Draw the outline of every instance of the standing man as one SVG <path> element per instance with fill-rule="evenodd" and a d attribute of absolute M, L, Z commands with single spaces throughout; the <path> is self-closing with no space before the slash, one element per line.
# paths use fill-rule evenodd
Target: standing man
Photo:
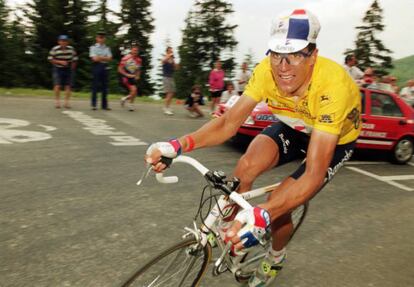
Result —
<path fill-rule="evenodd" d="M 265 238 L 266 233 L 271 232 L 272 242 L 265 257 L 249 280 L 249 287 L 269 286 L 281 270 L 286 259 L 286 245 L 292 233 L 291 211 L 313 198 L 323 186 L 331 180 L 337 172 L 351 156 L 361 128 L 360 120 L 361 100 L 359 89 L 355 82 L 340 65 L 329 59 L 319 56 L 316 41 L 320 28 L 319 20 L 307 10 L 298 9 L 279 15 L 272 26 L 267 55 L 255 69 L 243 94 L 237 103 L 222 116 L 207 123 L 196 131 L 176 139 L 152 144 L 147 151 L 146 161 L 152 164 L 155 171 L 161 171 L 167 167 L 159 156 L 173 158 L 183 152 L 188 152 L 194 149 L 217 145 L 234 136 L 239 128 L 259 102 L 266 101 L 270 111 L 280 120 L 263 130 L 261 134 L 255 137 L 237 164 L 234 175 L 240 178 L 239 193 L 250 190 L 255 179 L 265 171 L 292 161 L 303 156 L 303 151 L 306 151 L 306 159 L 300 163 L 296 171 L 284 178 L 278 187 L 273 190 L 267 202 L 238 213 L 232 226 L 226 233 L 227 240 L 231 240 L 236 250 L 256 245 Z"/>
<path fill-rule="evenodd" d="M 408 80 L 405 87 L 401 90 L 400 95 L 403 100 L 411 106 L 414 107 L 414 80 L 410 79 L 412 80 Z"/>
<path fill-rule="evenodd" d="M 123 108 L 126 102 L 129 111 L 134 111 L 135 109 L 133 102 L 137 94 L 137 82 L 140 77 L 140 71 L 142 64 L 142 60 L 138 55 L 139 47 L 135 44 L 130 48 L 130 53 L 124 56 L 121 60 L 118 66 L 118 72 L 121 76 L 121 81 L 124 86 L 129 90 L 129 94 L 121 99 L 121 105 Z"/>
<path fill-rule="evenodd" d="M 358 84 L 360 84 L 364 74 L 356 65 L 357 65 L 357 60 L 355 56 L 356 55 L 350 54 L 352 55 L 347 55 L 345 58 L 345 63 L 344 67 L 345 69 L 351 76 L 356 82 Z"/>
<path fill-rule="evenodd" d="M 97 110 L 97 94 L 100 88 L 102 93 L 101 102 L 101 108 L 104 110 L 112 110 L 108 106 L 107 100 L 108 88 L 108 64 L 112 59 L 112 55 L 111 51 L 109 47 L 105 45 L 106 37 L 105 39 L 106 33 L 101 31 L 96 34 L 96 43 L 90 47 L 90 51 L 89 56 L 93 62 L 93 66 L 92 71 L 93 71 L 92 94 L 91 104 L 92 106 L 92 110 Z"/>
<path fill-rule="evenodd" d="M 246 62 L 243 62 L 241 68 L 241 70 L 237 77 L 238 89 L 238 94 L 241 96 L 243 93 L 246 85 L 251 76 L 251 74 L 249 70 L 248 72 L 248 67 Z"/>
<path fill-rule="evenodd" d="M 66 35 L 60 35 L 58 38 L 58 45 L 52 48 L 49 53 L 48 60 L 53 64 L 53 68 L 52 72 L 54 88 L 55 98 L 55 108 L 61 108 L 60 99 L 60 91 L 64 87 L 65 93 L 64 107 L 69 109 L 70 107 L 69 101 L 71 95 L 72 73 L 76 67 L 76 63 L 78 59 L 76 52 L 73 47 L 68 45 L 69 37 Z"/>
<path fill-rule="evenodd" d="M 165 98 L 165 107 L 163 108 L 164 114 L 169 115 L 173 115 L 174 113 L 170 107 L 172 99 L 176 91 L 175 80 L 174 82 L 173 76 L 177 66 L 175 62 L 174 55 L 172 47 L 167 47 L 166 54 L 162 60 L 163 79 L 164 91 L 166 95 Z"/>

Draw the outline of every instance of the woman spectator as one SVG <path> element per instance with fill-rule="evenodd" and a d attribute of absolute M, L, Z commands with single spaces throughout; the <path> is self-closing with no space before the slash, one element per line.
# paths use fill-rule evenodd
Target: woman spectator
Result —
<path fill-rule="evenodd" d="M 214 69 L 210 72 L 209 77 L 209 90 L 211 94 L 211 112 L 213 113 L 215 109 L 215 107 L 220 101 L 221 94 L 224 88 L 224 81 L 225 73 L 223 69 L 222 71 L 222 65 L 220 60 L 217 60 L 214 65 Z"/>

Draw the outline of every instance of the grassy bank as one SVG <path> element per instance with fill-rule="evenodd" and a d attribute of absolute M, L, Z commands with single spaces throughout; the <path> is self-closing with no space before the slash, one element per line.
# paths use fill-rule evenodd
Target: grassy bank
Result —
<path fill-rule="evenodd" d="M 0 96 L 33 97 L 54 98 L 54 94 L 52 90 L 41 89 L 21 88 L 4 88 L 0 87 Z M 72 92 L 72 98 L 79 99 L 90 99 L 91 95 L 89 92 Z M 155 103 L 162 102 L 153 99 L 147 96 L 140 96 L 142 97 L 137 97 L 137 101 L 142 102 L 148 102 Z M 125 94 L 109 94 L 108 99 L 119 100 Z M 63 96 L 65 92 L 61 91 L 61 96 Z"/>

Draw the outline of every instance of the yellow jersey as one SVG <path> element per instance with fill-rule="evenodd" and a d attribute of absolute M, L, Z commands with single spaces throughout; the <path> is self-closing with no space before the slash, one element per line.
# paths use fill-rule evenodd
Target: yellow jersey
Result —
<path fill-rule="evenodd" d="M 250 80 L 245 89 L 244 94 L 257 102 L 266 101 L 271 112 L 282 122 L 294 129 L 310 135 L 313 129 L 324 131 L 339 136 L 338 144 L 345 144 L 356 140 L 360 132 L 361 98 L 359 88 L 343 67 L 331 60 L 318 56 L 314 68 L 311 78 L 311 82 L 305 95 L 296 101 L 294 98 L 284 96 L 278 89 L 272 75 L 269 56 L 267 57 L 256 67 Z"/>

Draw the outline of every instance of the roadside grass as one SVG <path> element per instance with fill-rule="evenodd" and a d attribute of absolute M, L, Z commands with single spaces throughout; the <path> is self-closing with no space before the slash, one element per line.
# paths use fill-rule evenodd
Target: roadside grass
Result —
<path fill-rule="evenodd" d="M 54 94 L 52 90 L 43 89 L 23 88 L 6 88 L 0 87 L 0 96 L 17 97 L 31 97 L 50 98 L 54 99 Z M 90 99 L 90 92 L 81 92 L 73 91 L 71 98 L 80 99 Z M 136 98 L 137 102 L 158 103 L 162 103 L 162 100 L 154 100 L 153 98 L 146 96 L 141 96 Z M 119 100 L 125 94 L 109 94 L 108 97 L 109 100 Z M 65 95 L 63 91 L 61 93 L 61 97 Z"/>

